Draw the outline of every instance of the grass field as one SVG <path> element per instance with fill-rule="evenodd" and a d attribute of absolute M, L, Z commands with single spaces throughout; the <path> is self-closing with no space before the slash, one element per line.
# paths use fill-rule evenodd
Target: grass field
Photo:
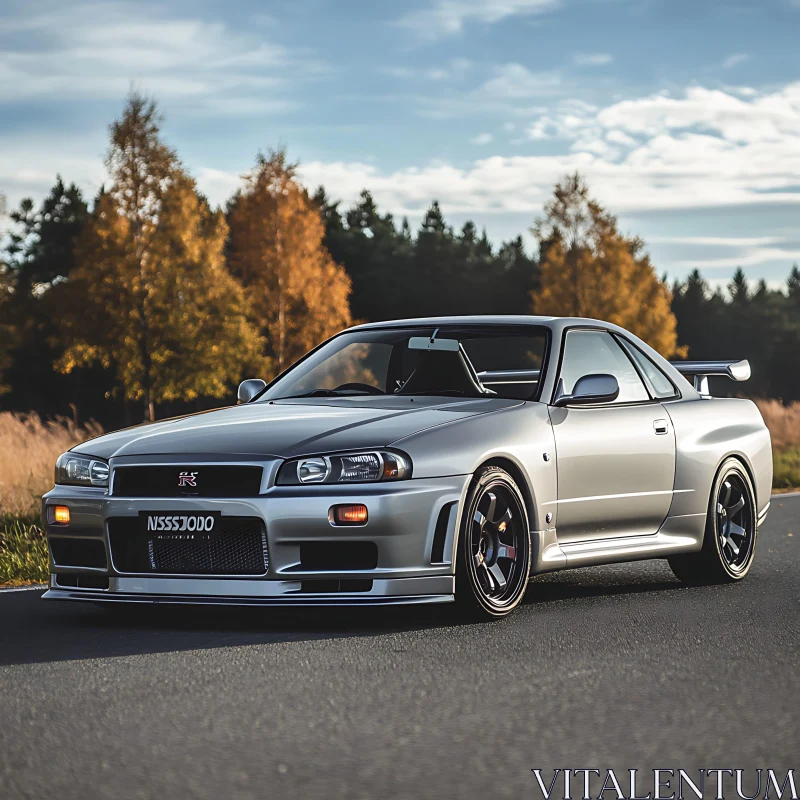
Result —
<path fill-rule="evenodd" d="M 93 423 L 80 427 L 66 417 L 44 422 L 35 414 L 22 415 L 3 412 L 0 416 L 0 585 L 47 581 L 48 574 L 48 559 L 47 548 L 42 531 L 40 512 L 40 496 L 53 487 L 53 473 L 55 461 L 59 455 L 73 446 L 102 432 L 101 427 Z"/>
<path fill-rule="evenodd" d="M 45 582 L 48 576 L 47 549 L 42 531 L 39 506 L 41 495 L 53 486 L 53 469 L 56 457 L 76 444 L 103 432 L 94 422 L 82 427 L 65 418 L 44 422 L 34 414 L 22 415 L 3 412 L 0 416 L 0 586 L 34 582 Z M 774 458 L 774 489 L 782 491 L 800 488 L 800 401 L 787 406 L 773 400 L 757 400 L 758 405 L 772 435 Z"/>

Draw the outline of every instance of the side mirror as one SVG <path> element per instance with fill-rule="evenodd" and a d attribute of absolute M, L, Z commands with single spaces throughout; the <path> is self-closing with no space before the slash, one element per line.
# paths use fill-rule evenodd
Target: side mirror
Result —
<path fill-rule="evenodd" d="M 238 404 L 246 404 L 263 391 L 267 386 L 266 382 L 260 379 L 248 379 L 241 382 L 238 388 Z"/>
<path fill-rule="evenodd" d="M 590 374 L 581 377 L 575 384 L 572 394 L 568 395 L 563 393 L 563 378 L 559 383 L 554 405 L 558 407 L 570 405 L 587 405 L 609 403 L 617 399 L 619 392 L 619 385 L 615 376 L 608 374 Z"/>

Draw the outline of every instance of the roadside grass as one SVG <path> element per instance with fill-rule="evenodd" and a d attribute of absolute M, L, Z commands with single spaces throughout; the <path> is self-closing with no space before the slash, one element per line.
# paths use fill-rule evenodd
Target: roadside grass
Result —
<path fill-rule="evenodd" d="M 12 586 L 33 583 L 46 583 L 49 577 L 48 556 L 47 546 L 40 522 L 37 518 L 25 520 L 6 516 L 0 518 L 0 586 Z"/>
<path fill-rule="evenodd" d="M 79 443 L 102 433 L 102 428 L 93 421 L 84 426 L 76 425 L 72 419 L 60 417 L 44 422 L 36 413 L 22 414 L 3 411 L 0 415 L 0 516 L 10 514 L 20 518 L 25 518 L 38 514 L 41 495 L 53 487 L 53 474 L 55 462 L 59 455 Z"/>
<path fill-rule="evenodd" d="M 40 513 L 41 495 L 52 487 L 53 468 L 56 459 L 63 451 L 103 431 L 95 422 L 81 427 L 66 417 L 44 422 L 35 414 L 14 414 L 4 411 L 0 416 L 0 586 L 46 583 L 49 577 L 47 545 L 43 534 Z M 778 491 L 787 491 L 800 488 L 800 401 L 786 406 L 775 400 L 756 400 L 757 404 L 772 435 L 774 466 L 774 488 Z"/>
<path fill-rule="evenodd" d="M 52 488 L 54 464 L 59 455 L 77 444 L 103 432 L 101 426 L 91 422 L 84 426 L 77 425 L 69 418 L 61 417 L 44 422 L 37 414 L 19 414 L 3 411 L 0 415 L 0 586 L 17 585 L 47 581 L 49 573 L 47 545 L 43 534 L 40 513 L 40 503 L 42 494 Z"/>
<path fill-rule="evenodd" d="M 773 483 L 774 490 L 782 491 L 789 491 L 798 489 L 800 486 L 800 449 L 791 449 L 793 450 L 775 451 L 773 455 L 774 468 Z"/>

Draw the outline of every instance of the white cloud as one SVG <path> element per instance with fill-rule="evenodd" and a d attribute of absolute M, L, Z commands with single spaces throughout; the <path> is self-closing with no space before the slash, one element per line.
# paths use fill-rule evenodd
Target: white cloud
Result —
<path fill-rule="evenodd" d="M 470 139 L 470 143 L 477 145 L 488 145 L 493 141 L 493 137 L 491 133 L 482 133 Z"/>
<path fill-rule="evenodd" d="M 683 97 L 675 98 L 662 94 L 639 99 L 622 101 L 601 111 L 596 119 L 603 127 L 651 137 L 683 130 L 693 129 L 715 134 L 730 143 L 757 143 L 769 141 L 780 142 L 787 136 L 794 137 L 800 135 L 800 83 L 794 83 L 775 92 L 757 95 L 750 99 L 739 98 L 723 91 L 694 87 L 687 89 Z"/>
<path fill-rule="evenodd" d="M 488 98 L 514 100 L 548 96 L 561 89 L 562 81 L 560 75 L 554 72 L 532 72 L 522 65 L 515 63 L 508 63 L 493 68 L 491 77 L 475 90 L 475 94 Z"/>
<path fill-rule="evenodd" d="M 447 211 L 471 213 L 537 212 L 556 180 L 576 169 L 584 173 L 597 197 L 615 212 L 800 202 L 800 89 L 800 82 L 745 100 L 717 90 L 692 87 L 676 98 L 663 94 L 618 102 L 601 109 L 579 102 L 560 103 L 551 115 L 537 119 L 528 131 L 530 138 L 564 138 L 564 148 L 555 154 L 496 156 L 478 160 L 466 168 L 439 162 L 385 173 L 371 165 L 315 162 L 302 167 L 312 184 L 324 183 L 330 191 L 348 201 L 367 185 L 384 206 L 398 213 L 419 214 L 435 196 Z M 767 251 L 778 243 L 758 240 L 746 246 Z M 762 251 L 742 263 L 765 257 Z"/>
<path fill-rule="evenodd" d="M 184 109 L 220 114 L 280 113 L 298 105 L 288 94 L 287 72 L 299 79 L 319 75 L 326 67 L 308 55 L 294 52 L 282 45 L 265 39 L 263 31 L 236 32 L 222 24 L 204 21 L 198 17 L 172 15 L 159 4 L 109 1 L 104 2 L 30 7 L 21 15 L 0 15 L 0 27 L 6 36 L 0 66 L 0 102 L 20 100 L 121 98 L 133 84 Z"/>
<path fill-rule="evenodd" d="M 576 54 L 573 59 L 574 63 L 579 66 L 604 66 L 613 62 L 613 56 L 608 53 L 583 53 L 581 54 Z"/>
<path fill-rule="evenodd" d="M 474 22 L 491 24 L 513 16 L 541 14 L 555 9 L 561 4 L 561 0 L 434 0 L 429 7 L 412 11 L 396 21 L 398 25 L 412 29 L 421 39 L 434 40 L 461 33 L 466 23 Z"/>
<path fill-rule="evenodd" d="M 675 266 L 702 270 L 715 269 L 724 269 L 729 270 L 738 267 L 747 268 L 778 260 L 790 264 L 800 259 L 800 249 L 789 249 L 777 247 L 747 247 L 732 256 L 719 257 L 706 259 L 694 258 L 677 261 Z"/>
<path fill-rule="evenodd" d="M 781 238 L 773 236 L 761 237 L 731 237 L 697 236 L 652 236 L 647 240 L 652 243 L 708 246 L 715 247 L 749 247 L 770 246 L 785 241 Z"/>
<path fill-rule="evenodd" d="M 730 69 L 749 60 L 750 56 L 748 54 L 740 53 L 733 54 L 725 59 L 722 63 L 722 67 L 725 69 Z"/>
<path fill-rule="evenodd" d="M 501 115 L 530 118 L 532 114 L 542 113 L 543 106 L 529 104 L 544 98 L 551 98 L 562 93 L 563 85 L 561 74 L 554 72 L 532 72 L 518 62 L 492 66 L 488 79 L 470 91 L 455 93 L 445 96 L 416 96 L 416 113 L 429 118 L 444 119 L 465 116 L 474 116 L 477 112 L 489 116 Z"/>
<path fill-rule="evenodd" d="M 469 71 L 472 65 L 469 60 L 456 57 L 443 66 L 431 67 L 423 69 L 405 66 L 393 66 L 384 68 L 383 72 L 395 78 L 407 80 L 418 80 L 422 78 L 431 81 L 444 81 L 459 78 Z"/>
<path fill-rule="evenodd" d="M 439 199 L 446 214 L 467 214 L 482 219 L 506 219 L 516 213 L 530 219 L 541 210 L 555 182 L 576 169 L 587 177 L 594 195 L 610 209 L 623 215 L 647 211 L 789 203 L 800 209 L 800 82 L 745 98 L 731 93 L 694 86 L 677 95 L 659 94 L 620 101 L 600 108 L 578 101 L 559 101 L 545 114 L 541 112 L 528 131 L 527 148 L 537 146 L 532 139 L 550 137 L 546 149 L 518 155 L 490 155 L 464 165 L 439 160 L 386 171 L 370 161 L 309 161 L 300 165 L 301 177 L 311 189 L 323 183 L 330 194 L 348 204 L 356 200 L 361 189 L 369 188 L 382 208 L 418 219 L 433 198 Z M 79 178 L 88 195 L 95 192 L 103 179 L 104 131 L 99 130 L 91 142 L 62 139 L 57 143 L 0 136 L 0 181 L 13 209 L 22 193 L 42 197 L 60 170 L 67 180 Z M 662 244 L 721 249 L 689 259 L 677 266 L 727 269 L 740 265 L 747 267 L 778 260 L 790 263 L 800 259 L 796 241 L 760 233 L 755 225 L 738 236 L 692 236 Z M 249 154 L 243 154 L 238 170 L 223 170 L 211 163 L 189 163 L 201 188 L 214 203 L 224 203 L 240 183 L 239 173 L 249 168 Z"/>

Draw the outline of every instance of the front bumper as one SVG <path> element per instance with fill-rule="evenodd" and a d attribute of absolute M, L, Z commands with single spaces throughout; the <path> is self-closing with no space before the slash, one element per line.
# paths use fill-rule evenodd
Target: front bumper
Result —
<path fill-rule="evenodd" d="M 44 497 L 44 520 L 47 505 L 66 505 L 71 509 L 69 525 L 47 525 L 48 542 L 66 538 L 101 541 L 106 555 L 104 567 L 54 562 L 52 546 L 50 587 L 45 599 L 86 600 L 94 602 L 175 603 L 227 605 L 303 606 L 316 605 L 356 606 L 451 601 L 454 595 L 453 549 L 458 512 L 470 479 L 467 475 L 360 486 L 272 487 L 258 497 L 242 499 L 113 497 L 103 490 L 58 486 Z M 109 538 L 109 520 L 125 517 L 137 518 L 142 511 L 161 513 L 219 512 L 223 517 L 256 517 L 263 520 L 267 535 L 269 566 L 263 577 L 235 576 L 132 574 L 118 570 Z M 305 568 L 301 558 L 301 546 L 317 542 L 373 542 L 377 547 L 377 563 L 372 569 L 329 569 L 317 563 L 314 569 Z M 357 527 L 333 526 L 328 518 L 331 505 L 362 503 L 370 510 L 367 524 Z"/>

